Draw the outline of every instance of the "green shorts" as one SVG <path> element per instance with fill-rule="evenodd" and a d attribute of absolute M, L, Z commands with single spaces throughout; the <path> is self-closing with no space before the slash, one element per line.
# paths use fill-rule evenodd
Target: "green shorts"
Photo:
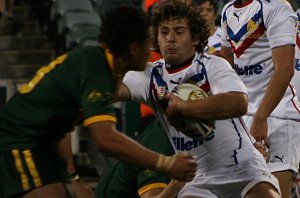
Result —
<path fill-rule="evenodd" d="M 53 150 L 46 148 L 35 148 L 33 149 L 14 149 L 10 151 L 0 152 L 0 176 L 1 180 L 0 185 L 0 198 L 6 198 L 15 195 L 19 194 L 26 191 L 32 190 L 35 188 L 54 183 L 65 182 L 67 179 L 66 162 L 62 158 L 58 157 L 57 152 Z"/>

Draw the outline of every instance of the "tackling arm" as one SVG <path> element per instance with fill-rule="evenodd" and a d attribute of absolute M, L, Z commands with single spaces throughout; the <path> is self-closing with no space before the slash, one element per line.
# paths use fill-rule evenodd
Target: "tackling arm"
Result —
<path fill-rule="evenodd" d="M 179 153 L 169 157 L 159 154 L 150 150 L 139 144 L 125 135 L 120 132 L 116 130 L 114 123 L 109 121 L 104 121 L 102 122 L 97 122 L 89 125 L 88 127 L 98 149 L 108 153 L 119 160 L 123 161 L 140 166 L 144 168 L 148 168 L 154 170 L 164 172 L 171 178 L 172 178 L 184 181 L 190 181 L 194 177 L 197 165 L 193 158 L 191 154 L 184 153 L 184 154 Z"/>

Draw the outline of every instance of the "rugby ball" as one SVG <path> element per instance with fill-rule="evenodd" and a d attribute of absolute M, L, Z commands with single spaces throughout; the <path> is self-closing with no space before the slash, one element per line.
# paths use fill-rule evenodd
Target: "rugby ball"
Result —
<path fill-rule="evenodd" d="M 208 137 L 212 134 L 214 127 L 214 121 L 210 120 L 198 120 L 193 118 L 187 117 L 182 119 L 178 125 L 177 129 L 179 130 L 187 136 L 194 139 L 204 139 Z M 187 83 L 183 83 L 183 84 L 178 85 L 172 92 L 183 100 L 187 101 L 190 100 L 202 100 L 207 98 L 208 96 L 205 91 L 202 90 L 202 89 L 195 85 Z"/>

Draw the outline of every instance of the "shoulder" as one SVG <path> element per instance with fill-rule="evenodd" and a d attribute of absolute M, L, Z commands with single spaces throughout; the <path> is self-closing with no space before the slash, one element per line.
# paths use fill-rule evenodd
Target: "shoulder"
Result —
<path fill-rule="evenodd" d="M 285 0 L 260 0 L 261 4 L 262 3 L 264 11 L 270 12 L 278 10 L 284 10 L 288 11 L 293 12 L 293 10 L 289 2 Z"/>
<path fill-rule="evenodd" d="M 217 36 L 221 37 L 222 31 L 221 27 L 218 26 L 215 33 Z"/>
<path fill-rule="evenodd" d="M 73 58 L 77 57 L 92 56 L 99 56 L 104 53 L 103 49 L 97 46 L 88 46 L 90 47 L 77 48 L 71 51 L 70 51 L 67 53 L 69 57 L 75 57 Z"/>
<path fill-rule="evenodd" d="M 231 67 L 230 65 L 223 57 L 216 55 L 204 53 L 200 57 L 199 62 L 203 63 L 205 67 L 215 67 L 213 68 L 218 67 L 224 65 L 227 67 Z"/>

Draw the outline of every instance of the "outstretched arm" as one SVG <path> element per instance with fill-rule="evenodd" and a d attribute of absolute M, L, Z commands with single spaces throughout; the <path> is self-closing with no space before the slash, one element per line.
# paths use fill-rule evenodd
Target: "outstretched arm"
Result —
<path fill-rule="evenodd" d="M 97 122 L 89 125 L 88 127 L 98 149 L 104 152 L 108 153 L 117 159 L 123 161 L 143 167 L 162 172 L 164 172 L 171 178 L 172 178 L 184 181 L 191 181 L 195 174 L 197 164 L 194 160 L 192 155 L 185 153 L 184 154 L 180 153 L 169 157 L 159 154 L 148 149 L 136 142 L 120 132 L 116 130 L 114 123 L 109 121 L 104 121 L 102 122 Z"/>

